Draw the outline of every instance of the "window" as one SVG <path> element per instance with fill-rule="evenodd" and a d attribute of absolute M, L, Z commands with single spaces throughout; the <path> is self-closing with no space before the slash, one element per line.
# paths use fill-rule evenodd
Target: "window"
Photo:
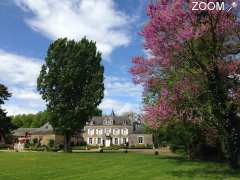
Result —
<path fill-rule="evenodd" d="M 102 129 L 97 129 L 96 132 L 97 135 L 102 135 Z"/>
<path fill-rule="evenodd" d="M 92 138 L 89 138 L 89 144 L 90 144 L 94 143 L 92 142 Z"/>
<path fill-rule="evenodd" d="M 138 137 L 138 143 L 141 144 L 143 143 L 143 137 Z"/>
<path fill-rule="evenodd" d="M 88 129 L 88 134 L 90 135 L 94 135 L 94 129 Z"/>
<path fill-rule="evenodd" d="M 113 132 L 114 135 L 119 135 L 120 131 L 119 129 L 114 129 Z"/>
<path fill-rule="evenodd" d="M 118 138 L 114 138 L 114 144 L 118 144 Z"/>
<path fill-rule="evenodd" d="M 106 134 L 110 134 L 111 133 L 111 129 L 110 128 L 106 128 L 108 129 L 105 129 Z"/>
<path fill-rule="evenodd" d="M 123 135 L 128 135 L 128 129 L 126 128 L 124 129 L 123 129 L 122 133 L 123 131 Z"/>
<path fill-rule="evenodd" d="M 126 142 L 126 138 L 123 138 L 123 144 L 126 144 L 127 140 Z"/>
<path fill-rule="evenodd" d="M 97 143 L 100 144 L 101 144 L 101 138 L 98 138 L 98 139 Z"/>
<path fill-rule="evenodd" d="M 105 119 L 104 121 L 104 125 L 112 125 L 113 124 L 113 120 L 111 119 Z"/>

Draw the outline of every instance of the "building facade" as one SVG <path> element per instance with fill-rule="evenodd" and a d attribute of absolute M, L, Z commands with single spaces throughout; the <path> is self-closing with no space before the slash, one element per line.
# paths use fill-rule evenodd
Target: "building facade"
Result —
<path fill-rule="evenodd" d="M 152 138 L 152 134 L 148 134 L 144 133 L 144 130 L 142 124 L 138 122 L 133 122 L 132 118 L 129 116 L 116 116 L 113 112 L 110 116 L 94 117 L 93 117 L 90 121 L 85 127 L 83 136 L 88 145 L 96 145 L 108 147 L 112 145 L 130 145 L 128 146 L 137 145 L 141 145 L 145 146 L 154 144 L 153 143 Z"/>
<path fill-rule="evenodd" d="M 37 139 L 38 143 L 42 145 L 48 145 L 51 140 L 53 140 L 55 144 L 59 145 L 63 145 L 64 143 L 64 137 L 62 134 L 56 133 L 51 125 L 52 124 L 47 123 L 42 126 L 43 127 L 37 128 L 18 128 L 17 130 L 13 131 L 13 135 L 16 139 L 17 142 L 21 142 L 26 143 L 26 141 L 32 141 L 35 139 Z M 76 145 L 80 142 L 83 141 L 82 134 L 75 134 L 71 139 L 71 144 Z"/>
<path fill-rule="evenodd" d="M 112 145 L 127 145 L 131 146 L 134 145 L 138 145 L 145 146 L 153 144 L 152 138 L 152 134 L 148 134 L 144 133 L 144 130 L 142 124 L 132 119 L 131 116 L 115 116 L 114 112 L 109 116 L 101 116 L 93 117 L 86 125 L 83 132 L 78 133 L 71 138 L 71 145 L 79 145 L 85 141 L 88 145 L 95 145 L 108 147 Z M 48 145 L 51 140 L 53 140 L 55 144 L 62 145 L 64 144 L 64 136 L 55 132 L 52 126 L 48 122 L 46 124 L 39 128 L 20 128 L 14 131 L 13 130 L 13 134 L 16 138 L 16 142 L 21 142 L 25 143 L 28 141 L 32 141 L 37 138 L 39 144 L 44 145 Z"/>

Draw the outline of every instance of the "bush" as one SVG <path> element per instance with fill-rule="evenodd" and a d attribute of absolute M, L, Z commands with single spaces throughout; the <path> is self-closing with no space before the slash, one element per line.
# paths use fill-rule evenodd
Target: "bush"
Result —
<path fill-rule="evenodd" d="M 112 145 L 110 148 L 113 150 L 117 150 L 121 149 L 121 146 L 119 145 Z"/>
<path fill-rule="evenodd" d="M 0 149 L 2 150 L 10 148 L 10 145 L 2 144 L 0 144 Z"/>
<path fill-rule="evenodd" d="M 30 147 L 29 150 L 34 151 L 45 151 L 45 148 L 43 147 Z"/>
<path fill-rule="evenodd" d="M 87 146 L 76 146 L 72 147 L 72 150 L 86 150 L 87 148 Z"/>
<path fill-rule="evenodd" d="M 57 145 L 59 146 L 60 150 L 63 150 L 64 149 L 64 145 L 62 144 Z"/>
<path fill-rule="evenodd" d="M 159 155 L 159 152 L 157 151 L 154 152 L 155 155 Z"/>
<path fill-rule="evenodd" d="M 98 149 L 100 147 L 97 145 L 87 145 L 87 149 L 89 150 L 94 149 Z"/>
<path fill-rule="evenodd" d="M 31 147 L 31 144 L 28 140 L 27 143 L 24 144 L 24 148 L 28 149 L 29 148 Z"/>
<path fill-rule="evenodd" d="M 48 147 L 53 148 L 55 143 L 56 142 L 52 139 L 49 139 L 48 143 Z"/>
<path fill-rule="evenodd" d="M 148 145 L 142 144 L 135 144 L 137 145 L 132 145 L 128 148 L 133 149 L 152 149 L 153 147 L 153 145 L 147 144 Z"/>
<path fill-rule="evenodd" d="M 185 148 L 183 145 L 171 144 L 169 147 L 172 152 L 174 153 L 178 150 L 184 150 Z"/>
<path fill-rule="evenodd" d="M 102 148 L 101 148 L 99 152 L 102 153 L 104 152 Z"/>
<path fill-rule="evenodd" d="M 38 144 L 38 140 L 39 139 L 35 138 L 33 139 L 32 140 L 32 144 L 34 145 Z"/>
<path fill-rule="evenodd" d="M 60 147 L 57 145 L 54 146 L 50 148 L 48 148 L 48 151 L 56 152 L 60 151 Z"/>
<path fill-rule="evenodd" d="M 81 141 L 79 145 L 82 146 L 87 146 L 87 142 L 85 141 Z"/>
<path fill-rule="evenodd" d="M 153 145 L 151 144 L 147 144 L 146 147 L 146 149 L 153 149 Z"/>

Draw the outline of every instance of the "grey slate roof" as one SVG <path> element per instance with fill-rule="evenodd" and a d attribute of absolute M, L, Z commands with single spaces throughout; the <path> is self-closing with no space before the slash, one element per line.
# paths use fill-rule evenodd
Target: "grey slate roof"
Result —
<path fill-rule="evenodd" d="M 19 128 L 13 131 L 13 135 L 16 136 L 25 136 L 26 134 L 27 133 L 33 135 L 40 135 L 49 134 L 53 134 L 53 127 L 48 123 L 44 124 L 42 127 L 38 128 Z"/>
<path fill-rule="evenodd" d="M 92 122 L 92 125 L 104 125 L 104 120 L 108 119 L 112 119 L 113 121 L 113 125 L 131 125 L 131 122 L 129 118 L 127 117 L 129 116 L 94 116 L 90 121 L 91 124 Z"/>
<path fill-rule="evenodd" d="M 137 128 L 133 130 L 133 134 L 147 134 L 145 131 L 144 127 L 145 126 L 141 125 L 137 127 L 135 127 Z"/>

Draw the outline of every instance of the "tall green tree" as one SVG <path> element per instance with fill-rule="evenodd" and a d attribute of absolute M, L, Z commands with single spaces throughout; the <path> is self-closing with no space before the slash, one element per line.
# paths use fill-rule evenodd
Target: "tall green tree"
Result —
<path fill-rule="evenodd" d="M 50 121 L 55 130 L 64 134 L 64 151 L 67 152 L 70 148 L 70 138 L 76 131 L 83 128 L 89 117 L 93 115 L 97 107 L 103 98 L 104 94 L 104 88 L 103 79 L 104 68 L 101 62 L 101 53 L 98 52 L 95 43 L 84 38 L 78 42 L 64 38 L 65 39 L 59 39 L 52 43 L 49 47 L 46 58 L 37 82 L 38 90 L 42 96 L 42 97 L 47 103 L 47 109 L 51 116 Z"/>
<path fill-rule="evenodd" d="M 1 134 L 6 142 L 6 138 L 9 133 L 10 135 L 11 130 L 14 126 L 11 123 L 11 119 L 8 117 L 7 116 L 5 110 L 1 107 L 4 103 L 4 101 L 8 100 L 9 97 L 11 97 L 11 95 L 8 91 L 7 87 L 6 87 L 2 84 L 0 84 L 0 136 Z"/>

